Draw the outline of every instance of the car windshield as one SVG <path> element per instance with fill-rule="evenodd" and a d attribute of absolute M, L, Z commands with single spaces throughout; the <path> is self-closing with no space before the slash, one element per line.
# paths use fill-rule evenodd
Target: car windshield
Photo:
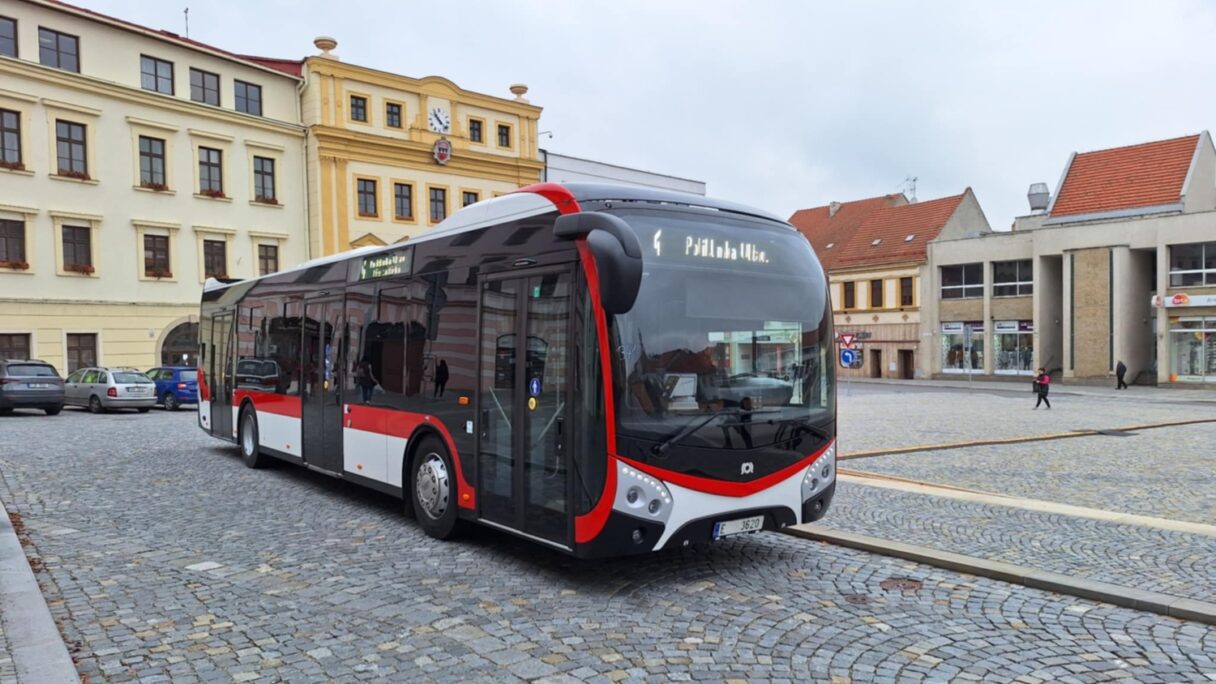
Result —
<path fill-rule="evenodd" d="M 647 440 L 672 441 L 703 448 L 753 448 L 789 438 L 792 431 L 811 431 L 834 418 L 831 379 L 831 324 L 824 274 L 805 239 L 795 231 L 771 223 L 676 212 L 620 212 L 642 241 L 644 263 L 641 290 L 631 311 L 613 318 L 618 360 L 616 377 L 619 432 Z"/>
<path fill-rule="evenodd" d="M 145 374 L 136 372 L 116 372 L 112 374 L 116 384 L 152 384 L 152 381 Z"/>
<path fill-rule="evenodd" d="M 52 366 L 40 364 L 13 364 L 8 366 L 8 372 L 10 376 L 17 377 L 58 377 L 56 370 Z"/>
<path fill-rule="evenodd" d="M 198 377 L 197 370 L 182 370 L 179 374 L 180 380 L 184 382 L 196 382 Z"/>

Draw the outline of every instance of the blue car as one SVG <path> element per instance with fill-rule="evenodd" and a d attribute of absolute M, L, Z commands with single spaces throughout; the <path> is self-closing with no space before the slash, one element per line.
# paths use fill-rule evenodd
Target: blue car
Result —
<path fill-rule="evenodd" d="M 166 410 L 178 410 L 182 404 L 198 404 L 198 372 L 196 368 L 190 367 L 158 367 L 147 371 L 147 376 L 155 382 L 156 388 L 157 404 L 163 405 Z"/>

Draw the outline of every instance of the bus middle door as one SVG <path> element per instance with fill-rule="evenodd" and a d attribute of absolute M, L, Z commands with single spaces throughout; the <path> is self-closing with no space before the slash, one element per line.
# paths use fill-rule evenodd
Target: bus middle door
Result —
<path fill-rule="evenodd" d="M 306 301 L 301 344 L 303 394 L 302 399 L 302 453 L 306 464 L 329 472 L 340 473 L 343 469 L 343 417 L 342 390 L 345 355 L 341 352 L 345 341 L 341 333 L 345 304 L 340 296 Z"/>

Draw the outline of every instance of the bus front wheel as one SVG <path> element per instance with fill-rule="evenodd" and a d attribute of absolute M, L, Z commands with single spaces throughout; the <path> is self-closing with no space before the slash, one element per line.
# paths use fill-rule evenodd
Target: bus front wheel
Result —
<path fill-rule="evenodd" d="M 256 469 L 266 466 L 267 457 L 260 452 L 259 445 L 259 433 L 256 412 L 250 407 L 243 410 L 240 415 L 240 423 L 239 444 L 243 462 L 247 467 Z"/>
<path fill-rule="evenodd" d="M 456 495 L 456 476 L 451 457 L 442 442 L 432 434 L 421 437 L 412 461 L 409 483 L 409 494 L 415 516 L 423 530 L 433 538 L 444 540 L 454 537 L 458 527 Z"/>

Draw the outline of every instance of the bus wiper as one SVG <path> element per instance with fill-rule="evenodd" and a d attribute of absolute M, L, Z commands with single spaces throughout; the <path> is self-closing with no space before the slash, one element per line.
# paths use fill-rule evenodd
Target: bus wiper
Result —
<path fill-rule="evenodd" d="M 652 453 L 656 456 L 661 456 L 672 447 L 695 432 L 706 426 L 719 417 L 728 416 L 742 417 L 768 413 L 780 412 L 780 409 L 746 411 L 742 409 L 733 407 L 718 410 L 711 413 L 699 422 L 690 423 L 673 436 L 667 439 L 662 443 L 652 447 Z"/>
<path fill-rule="evenodd" d="M 804 418 L 786 418 L 788 419 L 772 420 L 766 421 L 771 424 L 786 425 L 792 426 L 797 429 L 800 429 L 826 442 L 832 439 L 832 436 L 822 429 L 806 423 Z"/>

